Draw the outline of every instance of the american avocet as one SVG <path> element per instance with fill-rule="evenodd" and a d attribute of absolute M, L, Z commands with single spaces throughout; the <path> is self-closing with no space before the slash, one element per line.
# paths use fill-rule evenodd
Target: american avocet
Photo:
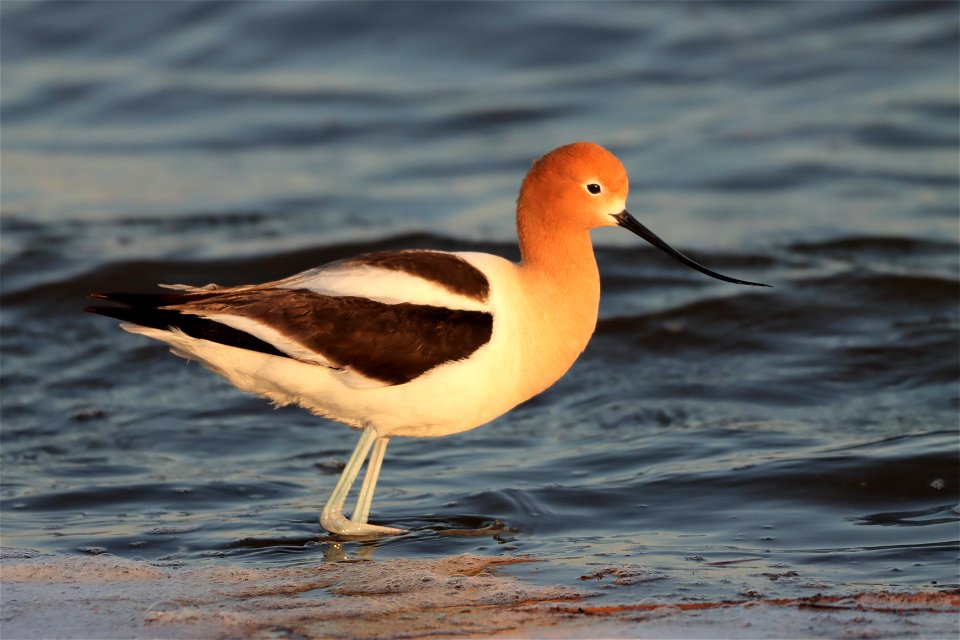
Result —
<path fill-rule="evenodd" d="M 521 187 L 517 205 L 517 225 L 521 255 L 519 264 L 485 253 L 412 250 L 373 253 L 325 265 L 275 282 L 231 287 L 174 285 L 175 294 L 93 294 L 94 298 L 116 302 L 122 307 L 91 307 L 86 310 L 124 320 L 121 328 L 169 343 L 174 354 L 200 362 L 242 390 L 265 397 L 278 406 L 295 403 L 316 414 L 361 430 L 360 438 L 321 514 L 320 524 L 332 533 L 342 535 L 399 534 L 404 530 L 368 524 L 370 506 L 388 440 L 394 436 L 445 436 L 480 426 L 551 386 L 567 371 L 587 345 L 597 323 L 600 289 L 598 271 L 589 232 L 595 227 L 618 226 L 626 228 L 684 264 L 720 280 L 746 285 L 767 286 L 723 276 L 698 264 L 666 244 L 625 210 L 629 182 L 622 163 L 602 146 L 580 141 L 556 149 L 534 162 Z M 367 456 L 367 470 L 350 519 L 343 515 L 344 503 Z"/>

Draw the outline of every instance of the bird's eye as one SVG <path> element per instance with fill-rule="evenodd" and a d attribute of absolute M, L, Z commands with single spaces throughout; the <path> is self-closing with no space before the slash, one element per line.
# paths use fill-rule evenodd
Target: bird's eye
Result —
<path fill-rule="evenodd" d="M 590 183 L 586 185 L 588 192 L 595 195 L 601 193 L 601 186 L 596 183 Z"/>

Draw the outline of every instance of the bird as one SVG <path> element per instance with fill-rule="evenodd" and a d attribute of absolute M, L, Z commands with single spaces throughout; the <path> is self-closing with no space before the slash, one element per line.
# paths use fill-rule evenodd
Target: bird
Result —
<path fill-rule="evenodd" d="M 590 340 L 598 320 L 600 281 L 590 230 L 621 226 L 687 266 L 725 282 L 764 288 L 769 285 L 732 278 L 706 268 L 667 244 L 626 210 L 629 182 L 626 168 L 614 154 L 597 143 L 582 141 L 560 146 L 535 160 L 522 182 L 516 206 L 516 224 L 520 253 L 519 262 L 482 252 L 449 252 L 430 249 L 391 250 L 364 254 L 316 267 L 279 280 L 242 286 L 163 285 L 163 293 L 93 293 L 91 297 L 111 304 L 85 307 L 87 311 L 121 320 L 121 328 L 168 344 L 173 354 L 199 362 L 243 391 L 266 398 L 277 406 L 293 404 L 359 431 L 359 439 L 320 514 L 320 525 L 332 535 L 346 538 L 400 535 L 406 530 L 369 522 L 372 500 L 388 442 L 393 437 L 439 437 L 463 432 L 487 423 L 550 387 L 568 371 Z M 346 501 L 366 461 L 366 471 L 349 518 L 344 512 Z"/>

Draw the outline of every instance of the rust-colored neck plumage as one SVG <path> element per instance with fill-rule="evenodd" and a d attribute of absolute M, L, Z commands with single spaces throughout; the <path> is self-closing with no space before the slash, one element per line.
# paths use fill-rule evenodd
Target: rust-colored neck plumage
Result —
<path fill-rule="evenodd" d="M 528 313 L 534 320 L 527 326 L 538 334 L 527 337 L 525 343 L 538 352 L 531 357 L 538 371 L 527 373 L 534 394 L 549 386 L 570 367 L 586 346 L 596 326 L 600 295 L 599 276 L 588 227 L 562 209 L 564 204 L 561 199 L 549 197 L 542 199 L 529 198 L 530 192 L 523 190 L 518 205 L 518 232 L 522 259 L 517 270 L 519 283 Z"/>
<path fill-rule="evenodd" d="M 525 355 L 525 376 L 531 388 L 525 391 L 535 393 L 550 385 L 568 369 L 586 346 L 596 326 L 600 297 L 599 275 L 590 236 L 591 228 L 616 224 L 612 216 L 623 209 L 628 188 L 626 173 L 621 163 L 608 151 L 593 143 L 579 142 L 558 148 L 536 161 L 522 183 L 517 205 L 517 227 L 522 259 L 516 270 L 519 302 L 526 321 L 521 329 L 521 348 Z"/>

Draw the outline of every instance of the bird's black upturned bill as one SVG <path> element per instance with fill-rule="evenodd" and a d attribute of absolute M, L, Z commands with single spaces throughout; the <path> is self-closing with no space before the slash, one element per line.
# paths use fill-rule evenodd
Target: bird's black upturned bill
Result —
<path fill-rule="evenodd" d="M 732 278 L 706 268 L 673 248 L 630 214 L 626 209 L 612 217 L 617 220 L 618 225 L 629 230 L 678 261 L 690 267 L 714 278 L 731 283 L 754 286 L 769 287 L 769 285 Z"/>

